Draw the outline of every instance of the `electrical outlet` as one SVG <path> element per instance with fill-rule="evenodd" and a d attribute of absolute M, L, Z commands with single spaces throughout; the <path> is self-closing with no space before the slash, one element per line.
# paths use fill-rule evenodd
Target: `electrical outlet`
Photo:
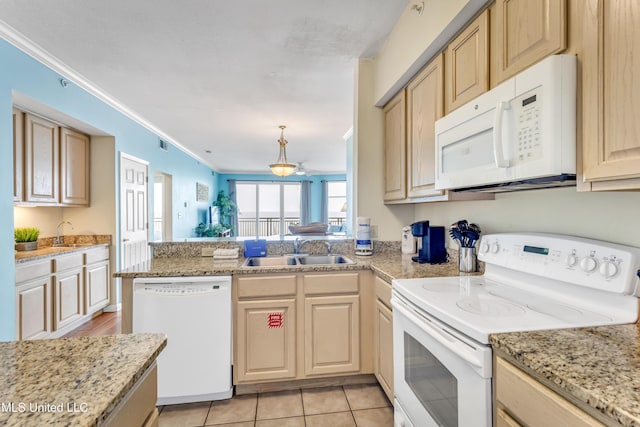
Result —
<path fill-rule="evenodd" d="M 214 248 L 210 247 L 205 247 L 201 249 L 201 256 L 204 257 L 212 257 L 214 254 Z"/>

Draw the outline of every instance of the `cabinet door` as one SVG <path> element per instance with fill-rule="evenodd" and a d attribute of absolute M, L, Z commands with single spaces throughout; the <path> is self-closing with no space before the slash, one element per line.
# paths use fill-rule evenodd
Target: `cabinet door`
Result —
<path fill-rule="evenodd" d="M 27 283 L 20 284 L 16 289 L 17 309 L 17 339 L 21 340 L 42 338 L 46 338 L 51 331 L 50 310 L 50 275 Z"/>
<path fill-rule="evenodd" d="M 345 295 L 343 296 L 305 297 L 305 375 L 328 374 L 360 371 L 360 322 L 359 295 Z"/>
<path fill-rule="evenodd" d="M 296 376 L 296 320 L 295 299 L 243 301 L 237 302 L 237 327 L 236 338 L 237 342 L 236 365 L 238 381 L 250 381 L 292 378 Z"/>
<path fill-rule="evenodd" d="M 14 108 L 13 111 L 13 154 L 14 176 L 14 197 L 13 195 L 14 202 L 19 202 L 23 200 L 23 168 L 24 158 L 23 154 L 24 146 L 24 113 L 21 111 Z"/>
<path fill-rule="evenodd" d="M 407 88 L 407 163 L 408 197 L 422 197 L 442 194 L 443 191 L 434 189 L 435 179 L 435 121 L 443 116 L 443 57 L 441 53 L 417 76 L 410 82 Z"/>
<path fill-rule="evenodd" d="M 583 61 L 583 172 L 585 180 L 592 182 L 592 189 L 640 189 L 640 122 L 636 114 L 640 109 L 640 80 L 632 76 L 640 67 L 640 36 L 640 3 L 633 0 L 607 1 L 587 1 L 585 17 L 584 45 L 593 47 L 584 50 Z M 615 183 L 606 183 L 611 180 L 620 180 Z"/>
<path fill-rule="evenodd" d="M 445 52 L 445 67 L 446 111 L 450 112 L 488 90 L 489 82 L 489 48 L 488 39 L 489 11 L 487 9 L 477 18 L 457 37 L 449 44 Z"/>
<path fill-rule="evenodd" d="M 496 82 L 498 83 L 514 75 L 547 56 L 561 51 L 566 48 L 567 8 L 566 0 L 498 0 L 495 9 L 496 14 L 492 22 L 497 28 L 495 33 L 497 37 L 495 57 L 496 65 Z"/>
<path fill-rule="evenodd" d="M 82 317 L 83 313 L 83 281 L 82 268 L 75 268 L 75 269 L 64 271 L 54 276 L 54 319 L 53 330 L 56 331 L 64 327 Z"/>
<path fill-rule="evenodd" d="M 85 273 L 85 314 L 91 314 L 108 305 L 110 296 L 110 276 L 109 261 L 102 261 L 104 262 L 95 263 L 87 266 Z"/>
<path fill-rule="evenodd" d="M 376 300 L 375 321 L 374 327 L 375 335 L 374 339 L 375 353 L 375 374 L 381 386 L 391 401 L 393 401 L 393 330 L 392 311 L 383 304 L 380 300 Z"/>
<path fill-rule="evenodd" d="M 87 135 L 66 128 L 62 128 L 60 134 L 61 134 L 60 149 L 60 182 L 61 204 L 88 206 L 89 202 L 89 187 L 90 141 Z"/>
<path fill-rule="evenodd" d="M 403 90 L 392 99 L 384 108 L 384 124 L 385 128 L 384 153 L 384 201 L 394 201 L 406 199 L 406 121 L 405 92 Z"/>
<path fill-rule="evenodd" d="M 32 202 L 57 204 L 59 193 L 59 128 L 53 123 L 30 114 L 25 114 L 25 201 Z"/>

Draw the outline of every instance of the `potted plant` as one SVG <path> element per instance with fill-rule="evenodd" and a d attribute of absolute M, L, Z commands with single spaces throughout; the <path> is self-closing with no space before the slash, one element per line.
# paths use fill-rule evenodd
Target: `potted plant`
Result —
<path fill-rule="evenodd" d="M 211 204 L 218 208 L 220 220 L 220 224 L 224 229 L 231 230 L 231 235 L 235 235 L 235 228 L 232 223 L 233 217 L 236 211 L 236 205 L 234 201 L 221 190 L 218 194 L 216 200 Z"/>
<path fill-rule="evenodd" d="M 40 230 L 36 227 L 23 227 L 21 228 L 15 228 L 14 231 L 15 249 L 19 251 L 26 251 L 33 250 L 37 249 L 37 242 Z"/>

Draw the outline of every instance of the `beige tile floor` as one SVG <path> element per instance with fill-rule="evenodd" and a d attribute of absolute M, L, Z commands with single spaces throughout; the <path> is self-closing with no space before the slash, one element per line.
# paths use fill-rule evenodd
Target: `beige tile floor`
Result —
<path fill-rule="evenodd" d="M 236 396 L 228 400 L 165 406 L 160 408 L 159 427 L 196 427 L 209 426 L 232 427 L 393 427 L 393 409 L 388 399 L 378 385 L 350 385 L 351 386 L 317 388 L 289 391 Z"/>

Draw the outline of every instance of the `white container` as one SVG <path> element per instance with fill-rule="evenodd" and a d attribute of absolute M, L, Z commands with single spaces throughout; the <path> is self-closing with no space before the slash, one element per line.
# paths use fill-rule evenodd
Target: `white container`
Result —
<path fill-rule="evenodd" d="M 355 246 L 355 255 L 366 256 L 372 255 L 373 251 L 373 245 L 371 240 L 370 225 L 370 217 L 357 217 L 357 224 Z"/>
<path fill-rule="evenodd" d="M 411 230 L 411 226 L 406 226 L 402 228 L 401 247 L 401 252 L 404 254 L 415 254 L 417 251 L 417 239 L 412 234 Z"/>

